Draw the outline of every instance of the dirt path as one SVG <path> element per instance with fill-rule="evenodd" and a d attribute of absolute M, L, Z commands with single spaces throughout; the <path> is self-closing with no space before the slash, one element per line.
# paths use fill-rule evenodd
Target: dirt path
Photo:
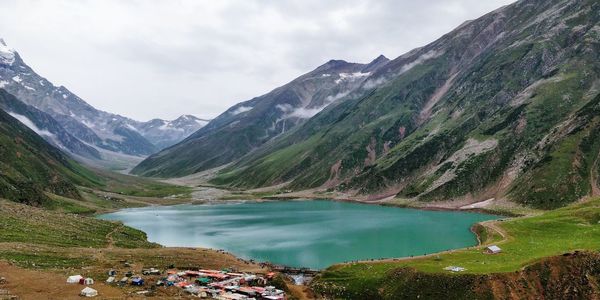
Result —
<path fill-rule="evenodd" d="M 600 160 L 600 152 L 599 152 L 591 168 L 590 169 L 590 180 L 592 197 L 599 196 L 600 196 L 600 189 L 598 186 L 598 179 L 594 171 Z M 596 171 L 598 171 L 597 168 Z"/>
<path fill-rule="evenodd" d="M 111 249 L 112 249 L 114 244 L 114 240 L 112 236 L 115 232 L 122 228 L 123 228 L 123 224 L 120 224 L 117 226 L 110 232 L 105 236 L 105 239 L 108 241 L 107 246 L 106 248 Z"/>
<path fill-rule="evenodd" d="M 504 229 L 499 226 L 498 225 L 498 221 L 488 221 L 490 222 L 485 222 L 479 223 L 483 226 L 487 228 L 491 229 L 495 231 L 502 236 L 502 240 L 498 242 L 501 242 L 505 241 L 508 239 L 508 235 Z"/>

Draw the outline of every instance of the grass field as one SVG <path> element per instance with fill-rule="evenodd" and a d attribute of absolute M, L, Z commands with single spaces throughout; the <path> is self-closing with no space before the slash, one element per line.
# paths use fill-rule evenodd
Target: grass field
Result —
<path fill-rule="evenodd" d="M 130 196 L 143 197 L 158 197 L 189 198 L 192 190 L 190 187 L 169 184 L 156 181 L 156 180 L 133 176 L 107 171 L 95 169 L 95 172 L 104 179 L 104 184 L 102 190 Z"/>
<path fill-rule="evenodd" d="M 557 255 L 576 250 L 583 250 L 600 251 L 600 197 L 583 203 L 575 204 L 570 206 L 534 216 L 517 218 L 504 221 L 489 222 L 486 224 L 488 240 L 483 243 L 487 245 L 494 243 L 503 249 L 502 253 L 493 255 L 485 254 L 482 246 L 458 250 L 425 257 L 403 260 L 367 263 L 359 263 L 331 266 L 315 281 L 319 284 L 332 285 L 347 291 L 356 291 L 379 286 L 393 270 L 405 267 L 410 267 L 425 273 L 444 273 L 450 276 L 454 275 L 442 269 L 448 266 L 458 266 L 468 269 L 460 274 L 483 274 L 509 272 L 516 271 L 543 258 Z"/>

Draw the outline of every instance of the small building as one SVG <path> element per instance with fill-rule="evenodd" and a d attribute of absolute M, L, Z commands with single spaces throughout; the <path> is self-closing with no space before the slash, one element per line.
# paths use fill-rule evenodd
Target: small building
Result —
<path fill-rule="evenodd" d="M 98 291 L 94 289 L 89 287 L 85 287 L 85 288 L 81 290 L 80 295 L 86 297 L 93 297 L 98 296 Z"/>
<path fill-rule="evenodd" d="M 486 247 L 486 252 L 489 254 L 497 254 L 502 252 L 502 249 L 499 247 L 495 245 L 491 245 L 491 246 Z"/>
<path fill-rule="evenodd" d="M 454 272 L 462 272 L 466 270 L 465 268 L 456 266 L 449 266 L 443 269 L 449 271 Z"/>
<path fill-rule="evenodd" d="M 67 278 L 67 283 L 73 284 L 75 283 L 79 283 L 81 279 L 83 279 L 84 278 L 80 275 L 72 275 Z"/>

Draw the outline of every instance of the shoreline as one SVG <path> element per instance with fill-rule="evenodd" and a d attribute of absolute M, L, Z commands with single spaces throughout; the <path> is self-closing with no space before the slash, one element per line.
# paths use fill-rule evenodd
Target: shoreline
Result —
<path fill-rule="evenodd" d="M 106 212 L 97 213 L 92 216 L 96 218 L 100 215 L 113 213 L 119 211 L 139 208 L 150 207 L 189 205 L 212 205 L 252 203 L 260 203 L 286 201 L 328 201 L 361 204 L 376 205 L 386 207 L 391 207 L 415 210 L 431 211 L 452 212 L 477 213 L 502 217 L 498 219 L 472 223 L 468 230 L 476 237 L 476 244 L 469 246 L 430 253 L 425 255 L 407 256 L 365 259 L 352 261 L 337 262 L 322 268 L 297 267 L 274 263 L 267 261 L 261 261 L 242 257 L 233 253 L 226 249 L 218 249 L 208 248 L 201 246 L 167 246 L 154 242 L 164 248 L 173 248 L 204 249 L 228 254 L 234 256 L 238 259 L 272 267 L 278 266 L 291 269 L 305 269 L 319 273 L 333 266 L 355 263 L 373 263 L 391 261 L 400 261 L 432 256 L 475 247 L 479 247 L 483 245 L 481 236 L 475 229 L 478 225 L 487 228 L 482 222 L 495 222 L 513 217 L 511 216 L 493 213 L 489 210 L 474 208 L 476 209 L 468 209 L 437 207 L 415 207 L 407 205 L 399 205 L 391 203 L 368 201 L 353 199 L 345 199 L 321 197 L 298 197 L 294 196 L 282 197 L 269 196 L 253 199 L 227 200 L 192 200 L 188 202 L 169 204 L 164 205 L 158 204 L 153 204 L 145 206 L 116 209 Z M 107 220 L 114 222 L 124 223 L 119 220 Z M 142 229 L 135 228 L 147 234 Z"/>

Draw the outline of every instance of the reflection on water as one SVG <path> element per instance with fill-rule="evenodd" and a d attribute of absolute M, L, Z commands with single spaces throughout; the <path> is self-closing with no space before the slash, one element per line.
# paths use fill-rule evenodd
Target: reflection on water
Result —
<path fill-rule="evenodd" d="M 476 244 L 476 239 L 469 229 L 473 223 L 496 218 L 495 216 L 473 213 L 428 211 L 331 201 L 283 201 L 259 203 L 251 202 L 233 204 L 205 205 L 184 205 L 164 207 L 152 207 L 128 209 L 100 216 L 105 219 L 120 220 L 130 226 L 145 231 L 150 241 L 168 246 L 206 247 L 226 250 L 241 257 L 297 267 L 322 268 L 337 262 L 376 258 L 398 257 L 424 254 L 468 246 Z"/>

